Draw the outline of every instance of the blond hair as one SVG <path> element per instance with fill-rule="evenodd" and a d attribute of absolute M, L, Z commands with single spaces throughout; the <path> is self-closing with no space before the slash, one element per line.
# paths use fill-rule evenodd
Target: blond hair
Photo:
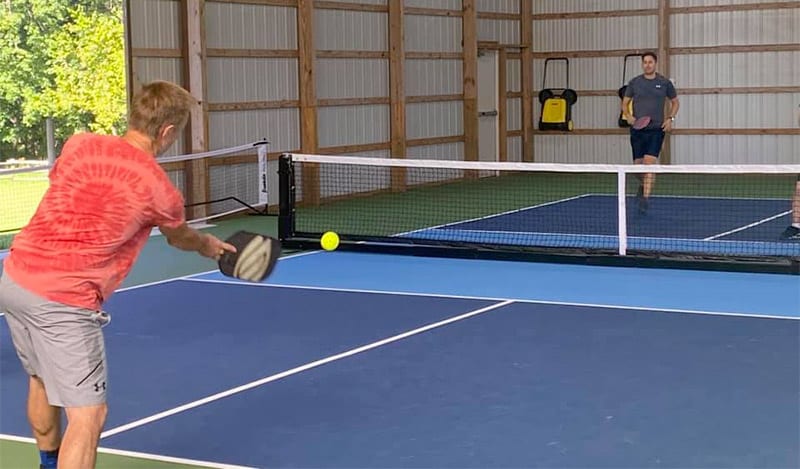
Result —
<path fill-rule="evenodd" d="M 144 133 L 154 140 L 158 140 L 161 129 L 166 125 L 173 125 L 180 131 L 188 121 L 192 107 L 197 105 L 197 101 L 188 91 L 177 85 L 166 81 L 155 81 L 142 87 L 132 99 L 128 122 L 128 128 Z"/>

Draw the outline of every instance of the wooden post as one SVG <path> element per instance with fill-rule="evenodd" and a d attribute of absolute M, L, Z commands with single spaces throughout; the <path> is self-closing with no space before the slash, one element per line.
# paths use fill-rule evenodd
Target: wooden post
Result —
<path fill-rule="evenodd" d="M 317 120 L 317 108 L 315 88 L 315 52 L 313 32 L 314 0 L 298 0 L 297 22 L 299 57 L 299 70 L 301 151 L 305 153 L 316 153 L 318 149 Z M 302 168 L 302 202 L 307 204 L 316 205 L 320 203 L 320 179 L 319 168 L 317 164 L 304 164 Z"/>
<path fill-rule="evenodd" d="M 658 18 L 659 24 L 658 41 L 659 71 L 668 79 L 670 76 L 670 0 L 659 0 L 658 7 Z M 671 137 L 669 133 L 665 137 L 661 157 L 662 164 L 671 164 Z M 665 118 L 671 111 L 669 101 L 665 107 Z"/>
<path fill-rule="evenodd" d="M 522 100 L 522 161 L 527 162 L 534 162 L 533 126 L 533 111 L 532 100 L 533 78 L 533 23 L 532 0 L 520 0 L 521 26 L 520 30 L 521 34 L 521 78 Z"/>
<path fill-rule="evenodd" d="M 188 89 L 199 104 L 192 109 L 187 136 L 188 144 L 191 153 L 203 152 L 208 150 L 208 118 L 206 72 L 205 7 L 205 0 L 182 0 L 185 19 L 184 51 L 183 52 L 185 81 L 188 85 Z M 189 160 L 185 165 L 186 183 L 185 190 L 186 201 L 190 204 L 201 203 L 209 200 L 210 184 L 208 174 L 207 159 Z M 186 216 L 191 219 L 203 217 L 207 215 L 208 206 L 199 205 L 190 208 Z"/>
<path fill-rule="evenodd" d="M 498 123 L 499 131 L 498 135 L 499 143 L 499 150 L 498 161 L 508 161 L 508 154 L 507 117 L 507 52 L 505 48 L 501 46 L 498 53 L 498 64 L 499 68 L 498 81 Z"/>
<path fill-rule="evenodd" d="M 405 158 L 407 149 L 406 136 L 406 124 L 404 78 L 405 53 L 404 42 L 404 1 L 390 1 L 388 18 L 389 24 L 389 60 L 390 82 L 391 132 L 391 158 Z M 391 186 L 393 191 L 404 191 L 407 185 L 405 168 L 397 167 L 391 167 Z"/>
<path fill-rule="evenodd" d="M 478 53 L 476 0 L 462 0 L 463 9 L 462 24 L 463 50 L 463 92 L 464 96 L 463 113 L 464 137 L 464 161 L 478 161 L 478 133 L 479 127 L 477 101 L 477 63 Z M 465 176 L 469 178 L 478 176 L 476 171 L 465 171 Z"/>

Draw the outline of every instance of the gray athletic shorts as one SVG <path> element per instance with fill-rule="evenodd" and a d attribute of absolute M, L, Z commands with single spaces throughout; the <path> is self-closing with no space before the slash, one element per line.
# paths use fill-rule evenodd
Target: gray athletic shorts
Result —
<path fill-rule="evenodd" d="M 104 339 L 101 327 L 110 322 L 110 316 L 102 311 L 96 311 L 65 305 L 47 300 L 34 294 L 15 283 L 7 274 L 0 275 L 0 312 L 4 313 L 11 332 L 12 340 L 24 368 L 29 375 L 38 377 L 43 381 L 49 403 L 58 407 L 81 407 L 106 403 L 107 371 Z"/>

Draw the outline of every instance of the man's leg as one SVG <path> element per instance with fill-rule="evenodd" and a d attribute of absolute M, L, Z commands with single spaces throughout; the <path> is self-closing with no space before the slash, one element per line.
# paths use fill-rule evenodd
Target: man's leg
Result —
<path fill-rule="evenodd" d="M 95 467 L 97 447 L 102 429 L 105 423 L 107 412 L 107 404 L 94 405 L 94 406 L 66 408 L 68 422 L 59 456 L 59 468 L 91 468 Z"/>
<path fill-rule="evenodd" d="M 61 408 L 50 405 L 48 401 L 44 385 L 38 377 L 31 376 L 29 382 L 29 393 L 27 406 L 29 422 L 39 450 L 42 467 L 47 468 L 55 468 L 58 457 L 58 451 L 61 444 Z"/>

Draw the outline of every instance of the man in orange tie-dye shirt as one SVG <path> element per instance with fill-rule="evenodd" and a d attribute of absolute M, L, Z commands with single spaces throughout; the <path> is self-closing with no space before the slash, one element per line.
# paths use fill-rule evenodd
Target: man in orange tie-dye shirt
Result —
<path fill-rule="evenodd" d="M 84 133 L 75 135 L 68 140 L 50 173 L 50 186 L 29 224 L 14 239 L 0 279 L 0 311 L 5 312 L 15 347 L 24 368 L 29 375 L 28 416 L 40 453 L 42 467 L 94 467 L 100 434 L 106 418 L 107 369 L 102 328 L 110 319 L 101 307 L 126 277 L 154 227 L 158 227 L 172 246 L 217 260 L 225 250 L 233 252 L 234 248 L 214 237 L 188 227 L 184 215 L 184 199 L 154 158 L 174 143 L 187 123 L 191 108 L 197 103 L 185 89 L 166 82 L 155 82 L 143 87 L 132 100 L 127 133 L 121 137 Z M 68 424 L 62 438 L 60 421 L 62 407 L 66 412 Z"/>

